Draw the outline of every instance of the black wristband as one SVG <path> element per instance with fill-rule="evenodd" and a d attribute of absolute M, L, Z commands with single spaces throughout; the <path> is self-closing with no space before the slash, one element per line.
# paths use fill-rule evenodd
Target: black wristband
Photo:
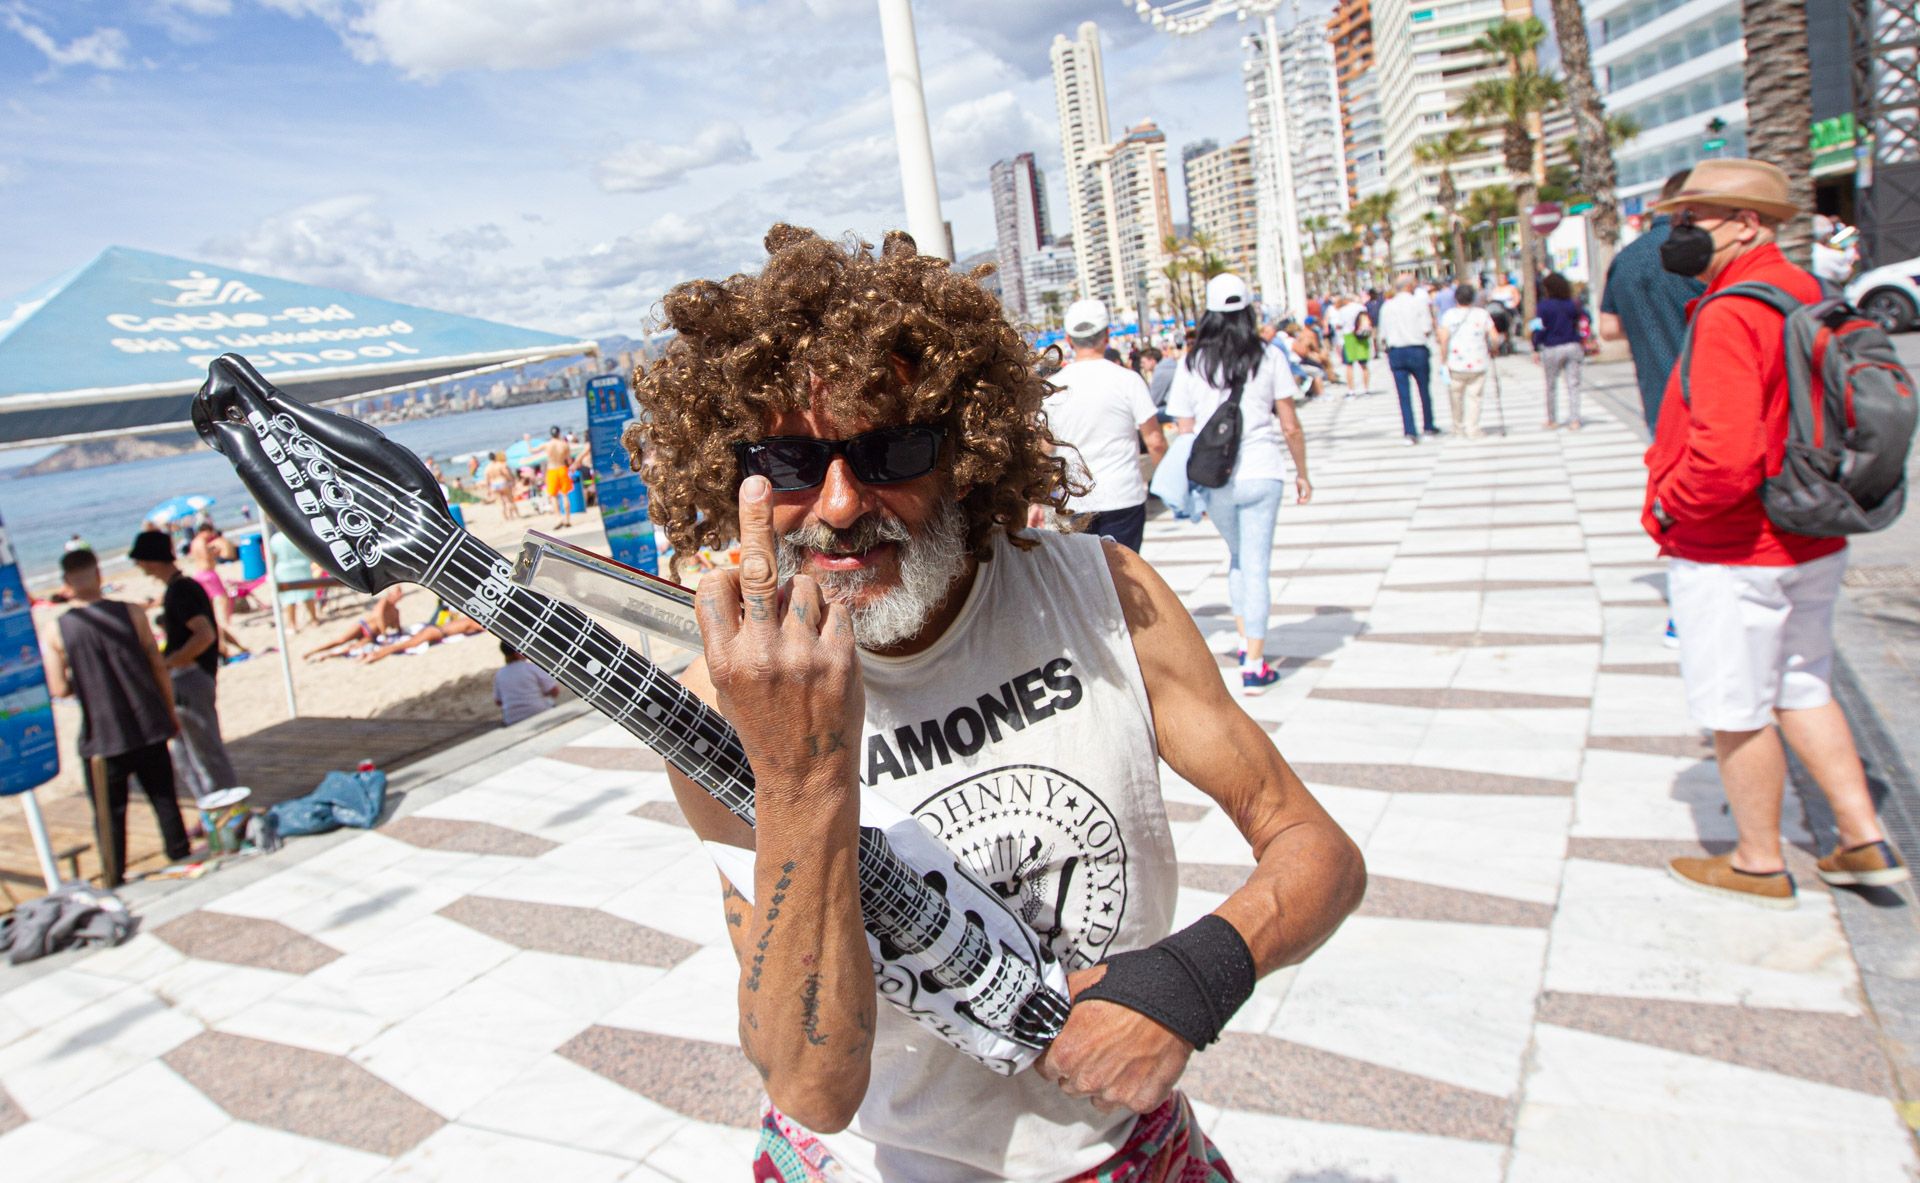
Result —
<path fill-rule="evenodd" d="M 1201 1050 L 1216 1040 L 1226 1024 L 1251 995 L 1255 982 L 1255 964 L 1245 941 L 1229 922 L 1215 915 L 1210 915 L 1146 948 L 1113 955 L 1106 960 L 1107 971 L 1100 981 L 1074 997 L 1073 1003 L 1096 1000 L 1118 1004 L 1153 1019 Z"/>

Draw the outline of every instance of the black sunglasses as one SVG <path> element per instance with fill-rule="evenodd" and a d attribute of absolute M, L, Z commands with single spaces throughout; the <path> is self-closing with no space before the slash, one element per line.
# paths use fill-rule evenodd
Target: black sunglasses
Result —
<path fill-rule="evenodd" d="M 733 445 L 743 478 L 756 475 L 767 477 L 776 491 L 797 491 L 823 484 L 834 456 L 844 456 L 855 477 L 865 484 L 894 483 L 913 479 L 931 472 L 937 461 L 944 431 L 936 426 L 909 425 L 872 430 L 841 441 L 801 436 L 774 436 Z"/>

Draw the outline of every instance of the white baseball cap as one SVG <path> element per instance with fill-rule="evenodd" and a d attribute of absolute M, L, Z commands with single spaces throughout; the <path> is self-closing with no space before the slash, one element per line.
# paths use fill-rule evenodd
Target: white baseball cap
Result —
<path fill-rule="evenodd" d="M 1102 300 L 1090 298 L 1077 301 L 1070 305 L 1065 314 L 1065 330 L 1069 337 L 1082 338 L 1091 337 L 1109 328 L 1111 323 L 1107 307 Z"/>
<path fill-rule="evenodd" d="M 1241 310 L 1251 303 L 1251 292 L 1244 280 L 1232 273 L 1224 273 L 1214 277 L 1207 282 L 1205 307 L 1208 312 L 1224 312 Z"/>

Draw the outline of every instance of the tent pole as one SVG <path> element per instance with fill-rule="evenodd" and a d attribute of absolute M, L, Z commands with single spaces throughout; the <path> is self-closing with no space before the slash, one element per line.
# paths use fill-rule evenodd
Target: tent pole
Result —
<path fill-rule="evenodd" d="M 280 653 L 280 662 L 290 718 L 298 718 L 299 714 L 292 671 L 290 647 L 285 625 L 285 612 L 280 600 L 277 575 L 271 553 L 272 523 L 262 509 L 260 513 L 263 556 L 266 560 L 269 596 Z"/>

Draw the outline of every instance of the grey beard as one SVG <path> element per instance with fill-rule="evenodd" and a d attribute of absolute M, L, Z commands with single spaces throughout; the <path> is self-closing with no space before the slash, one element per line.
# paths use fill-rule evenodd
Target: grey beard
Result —
<path fill-rule="evenodd" d="M 897 645 L 917 637 L 965 568 L 967 519 L 957 502 L 942 500 L 924 530 L 916 536 L 894 516 L 868 515 L 844 532 L 818 524 L 791 531 L 780 539 L 776 551 L 779 577 L 783 584 L 799 573 L 806 550 L 858 552 L 888 541 L 898 546 L 900 583 L 873 601 L 851 607 L 851 623 L 857 645 L 870 651 Z M 849 603 L 876 580 L 872 569 L 817 574 L 824 598 Z"/>

